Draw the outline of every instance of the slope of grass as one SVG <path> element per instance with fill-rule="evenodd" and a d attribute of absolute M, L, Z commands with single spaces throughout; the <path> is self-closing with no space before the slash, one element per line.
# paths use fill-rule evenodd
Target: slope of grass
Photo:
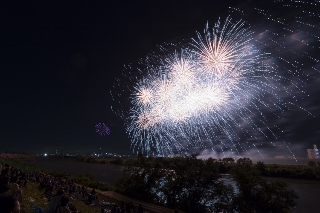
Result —
<path fill-rule="evenodd" d="M 43 196 L 44 194 L 44 190 L 39 190 L 38 184 L 32 183 L 27 183 L 26 187 L 22 188 L 23 192 L 23 197 L 21 206 L 22 210 L 26 213 L 35 213 L 35 211 L 30 207 L 35 206 L 36 206 L 45 210 L 48 208 L 48 203 L 47 199 Z M 83 202 L 78 200 L 70 200 L 70 204 L 71 203 L 76 206 L 79 212 L 84 213 L 96 213 L 100 212 L 98 207 L 87 205 Z"/>

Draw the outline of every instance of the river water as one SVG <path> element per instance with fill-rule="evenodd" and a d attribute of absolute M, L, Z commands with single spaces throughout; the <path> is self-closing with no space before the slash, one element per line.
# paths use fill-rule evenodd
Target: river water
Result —
<path fill-rule="evenodd" d="M 93 163 L 93 164 L 82 162 L 78 162 L 74 159 L 62 158 L 58 159 L 46 158 L 36 159 L 28 162 L 50 170 L 52 171 L 68 173 L 74 175 L 84 175 L 89 174 L 94 176 L 95 180 L 109 183 L 114 184 L 122 175 L 121 166 L 112 165 L 108 164 L 99 164 Z M 277 180 L 282 181 L 288 184 L 299 196 L 297 208 L 293 211 L 296 213 L 304 213 L 306 212 L 311 213 L 316 212 L 320 212 L 320 181 L 302 180 L 297 179 L 277 178 L 268 178 L 268 180 Z M 234 181 L 230 178 L 224 177 L 223 179 L 226 184 L 235 185 Z"/>
<path fill-rule="evenodd" d="M 121 166 L 117 166 L 112 164 L 102 164 L 92 163 L 78 162 L 74 159 L 70 158 L 48 158 L 42 157 L 44 158 L 37 158 L 32 160 L 28 160 L 28 163 L 42 167 L 51 171 L 67 173 L 73 175 L 79 176 L 80 175 L 86 175 L 88 174 L 93 176 L 96 181 L 106 182 L 110 184 L 114 184 L 122 175 Z"/>

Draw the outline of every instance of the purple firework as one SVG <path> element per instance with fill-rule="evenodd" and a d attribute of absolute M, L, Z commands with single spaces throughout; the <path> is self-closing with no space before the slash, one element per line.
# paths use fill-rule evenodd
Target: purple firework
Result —
<path fill-rule="evenodd" d="M 108 127 L 103 123 L 98 123 L 97 125 L 96 123 L 95 129 L 96 127 L 96 132 L 101 135 L 104 136 L 104 135 L 108 135 L 110 134 L 110 130 L 109 127 Z"/>

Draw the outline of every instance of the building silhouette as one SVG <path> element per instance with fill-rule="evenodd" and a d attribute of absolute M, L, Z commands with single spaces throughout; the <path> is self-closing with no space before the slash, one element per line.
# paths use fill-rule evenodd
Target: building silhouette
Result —
<path fill-rule="evenodd" d="M 314 148 L 312 149 L 307 149 L 308 157 L 308 159 L 313 159 L 311 160 L 320 159 L 319 152 L 319 150 L 318 150 L 316 145 L 313 145 Z"/>

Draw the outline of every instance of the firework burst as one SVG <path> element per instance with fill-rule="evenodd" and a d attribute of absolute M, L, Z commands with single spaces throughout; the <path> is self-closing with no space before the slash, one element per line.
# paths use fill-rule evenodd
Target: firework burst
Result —
<path fill-rule="evenodd" d="M 277 126 L 268 127 L 268 118 L 262 114 L 267 108 L 273 116 L 280 118 L 276 111 L 283 112 L 295 104 L 280 97 L 280 92 L 290 96 L 290 87 L 298 85 L 288 75 L 281 75 L 273 61 L 273 56 L 263 48 L 256 38 L 257 36 L 244 21 L 233 22 L 230 17 L 223 21 L 218 21 L 211 29 L 207 23 L 203 33 L 197 33 L 195 38 L 191 39 L 189 44 L 173 53 L 167 52 L 157 55 L 152 55 L 141 61 L 142 69 L 135 68 L 145 77 L 138 80 L 134 77 L 129 80 L 136 83 L 130 89 L 131 105 L 130 109 L 122 114 L 127 124 L 127 131 L 131 138 L 133 149 L 148 153 L 156 153 L 164 155 L 179 152 L 187 152 L 196 148 L 198 151 L 207 150 L 224 153 L 225 150 L 229 150 L 237 156 L 254 148 L 259 153 L 258 146 L 266 142 L 274 146 L 274 142 L 283 140 L 273 131 Z"/>
<path fill-rule="evenodd" d="M 96 131 L 99 135 L 103 136 L 108 135 L 110 135 L 110 131 L 109 127 L 108 127 L 103 123 L 99 123 L 95 125 Z"/>
<path fill-rule="evenodd" d="M 252 38 L 252 32 L 245 27 L 242 21 L 232 23 L 230 17 L 223 23 L 218 22 L 211 31 L 208 24 L 203 35 L 198 33 L 197 38 L 193 39 L 189 48 L 156 59 L 158 63 L 148 67 L 148 75 L 136 84 L 132 97 L 132 106 L 130 110 L 128 132 L 132 136 L 133 146 L 148 152 L 152 150 L 162 154 L 178 151 L 185 151 L 194 146 L 205 148 L 212 147 L 215 142 L 211 137 L 213 132 L 226 134 L 231 142 L 238 137 L 234 130 L 234 125 L 239 125 L 234 115 L 248 116 L 248 110 L 246 104 L 254 99 L 252 89 L 260 93 L 263 88 L 257 86 L 257 78 L 261 78 L 267 70 L 262 61 L 263 56 L 250 42 Z M 204 143 L 204 138 L 210 142 Z"/>

